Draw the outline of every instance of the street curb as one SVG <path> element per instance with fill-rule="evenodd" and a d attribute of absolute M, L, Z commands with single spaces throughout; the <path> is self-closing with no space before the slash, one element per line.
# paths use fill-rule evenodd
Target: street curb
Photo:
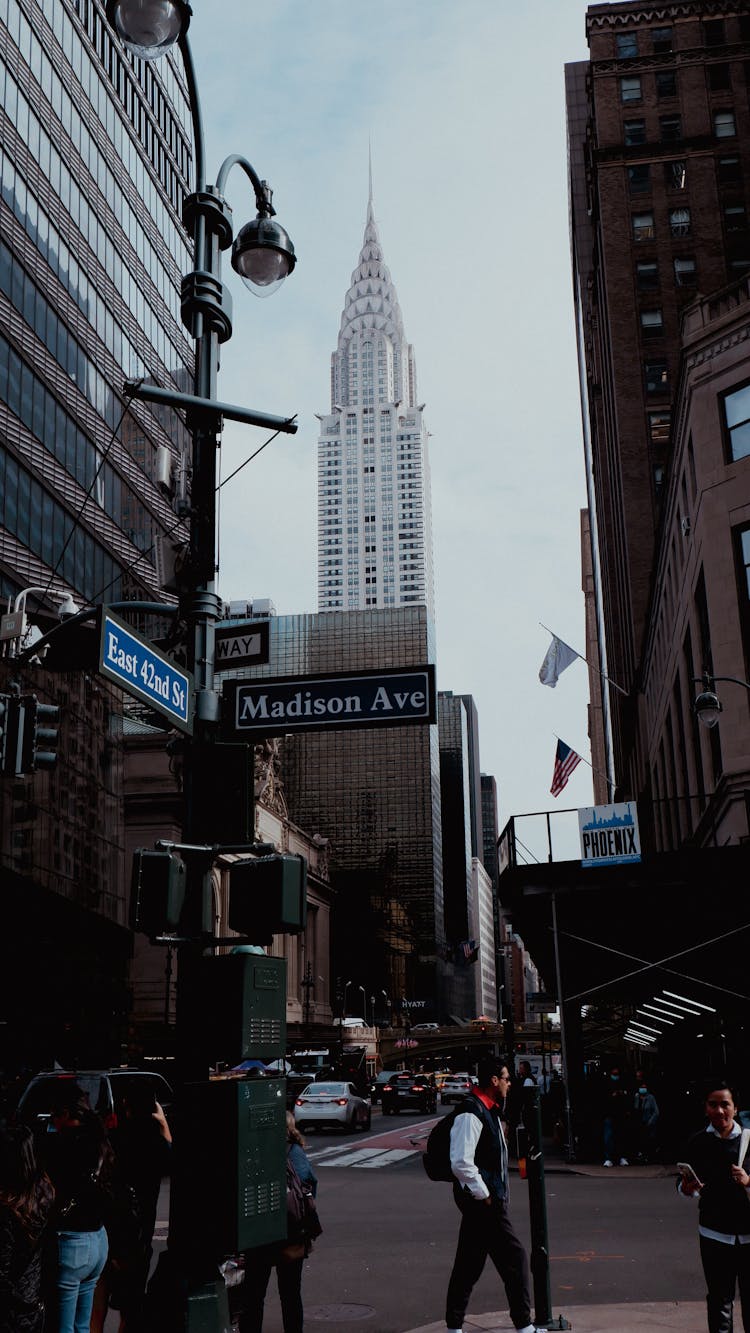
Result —
<path fill-rule="evenodd" d="M 598 1333 L 605 1328 L 615 1333 L 665 1333 L 669 1330 L 677 1330 L 681 1333 L 704 1333 L 706 1316 L 705 1301 L 695 1302 L 659 1302 L 576 1306 L 566 1307 L 556 1313 L 555 1318 L 562 1314 L 575 1333 Z M 464 1320 L 462 1333 L 513 1333 L 514 1327 L 507 1313 L 497 1311 L 484 1314 L 470 1314 Z M 444 1321 L 437 1321 L 428 1325 L 406 1331 L 406 1333 L 445 1333 Z"/>

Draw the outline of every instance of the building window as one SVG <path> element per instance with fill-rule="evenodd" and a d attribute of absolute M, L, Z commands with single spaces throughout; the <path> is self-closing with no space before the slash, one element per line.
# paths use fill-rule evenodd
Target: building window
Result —
<path fill-rule="evenodd" d="M 644 261 L 636 264 L 636 276 L 637 286 L 639 290 L 652 290 L 658 288 L 659 283 L 658 266 L 657 261 Z"/>
<path fill-rule="evenodd" d="M 670 413 L 666 411 L 648 412 L 648 421 L 649 439 L 653 447 L 663 453 L 669 445 L 670 425 Z"/>
<path fill-rule="evenodd" d="M 644 365 L 646 393 L 663 393 L 668 391 L 669 387 L 668 367 L 666 360 L 661 359 L 657 360 L 647 360 Z"/>
<path fill-rule="evenodd" d="M 644 119 L 641 118 L 637 119 L 626 119 L 624 122 L 624 142 L 626 146 L 634 146 L 642 144 L 646 142 L 646 127 Z"/>
<path fill-rule="evenodd" d="M 615 40 L 615 45 L 616 55 L 618 59 L 624 59 L 637 57 L 638 53 L 638 46 L 637 33 L 631 33 L 617 34 Z"/>
<path fill-rule="evenodd" d="M 734 529 L 737 570 L 738 599 L 745 649 L 746 661 L 750 653 L 750 526 Z"/>
<path fill-rule="evenodd" d="M 726 205 L 723 210 L 726 230 L 730 232 L 745 231 L 747 226 L 746 206 L 742 203 L 735 203 L 730 205 Z"/>
<path fill-rule="evenodd" d="M 644 337 L 654 337 L 660 335 L 663 331 L 663 317 L 661 309 L 656 308 L 640 311 L 640 321 L 642 332 Z"/>
<path fill-rule="evenodd" d="M 697 271 L 695 258 L 689 257 L 676 257 L 674 260 L 674 265 L 675 285 L 681 287 L 695 287 L 697 279 Z"/>
<path fill-rule="evenodd" d="M 729 448 L 729 453 L 732 460 L 737 460 L 750 455 L 750 383 L 723 396 L 723 410 Z"/>
<path fill-rule="evenodd" d="M 719 19 L 707 20 L 703 23 L 704 40 L 706 47 L 712 47 L 721 45 L 725 42 L 724 20 L 720 18 Z"/>
<path fill-rule="evenodd" d="M 635 242 L 640 242 L 646 240 L 650 240 L 654 238 L 654 217 L 652 212 L 644 213 L 634 214 L 632 218 L 633 238 Z"/>
<path fill-rule="evenodd" d="M 672 114 L 659 117 L 660 133 L 661 142 L 670 142 L 678 140 L 682 138 L 681 119 L 680 114 Z"/>
<path fill-rule="evenodd" d="M 641 100 L 641 81 L 639 76 L 634 76 L 620 79 L 620 90 L 621 102 L 628 103 Z"/>
<path fill-rule="evenodd" d="M 737 155 L 719 157 L 717 164 L 717 175 L 720 185 L 735 184 L 741 182 L 742 178 L 740 159 Z"/>
<path fill-rule="evenodd" d="M 664 163 L 664 181 L 666 190 L 676 190 L 681 191 L 685 189 L 687 184 L 686 160 L 682 159 L 669 161 Z"/>
<path fill-rule="evenodd" d="M 729 63 L 722 63 L 711 64 L 707 66 L 707 72 L 708 86 L 710 91 L 728 90 L 731 86 L 730 72 Z"/>
<path fill-rule="evenodd" d="M 660 27 L 652 29 L 651 35 L 652 39 L 652 47 L 655 54 L 664 54 L 671 53 L 673 46 L 673 36 L 671 27 Z"/>
<path fill-rule="evenodd" d="M 713 116 L 714 132 L 716 138 L 734 137 L 736 134 L 735 115 L 733 110 L 716 111 Z"/>
<path fill-rule="evenodd" d="M 629 189 L 631 194 L 641 193 L 650 191 L 651 186 L 650 177 L 650 165 L 646 163 L 628 167 L 628 175 Z"/>
<path fill-rule="evenodd" d="M 673 71 L 660 71 L 656 73 L 656 90 L 658 98 L 665 98 L 677 96 L 677 86 L 676 73 Z"/>
<path fill-rule="evenodd" d="M 669 211 L 669 218 L 670 232 L 673 237 L 681 237 L 690 235 L 691 225 L 691 217 L 689 208 L 677 208 Z"/>

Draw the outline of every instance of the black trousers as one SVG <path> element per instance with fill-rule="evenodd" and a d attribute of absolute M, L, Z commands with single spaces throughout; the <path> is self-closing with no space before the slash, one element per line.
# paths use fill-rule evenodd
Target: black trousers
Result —
<path fill-rule="evenodd" d="M 728 1244 L 700 1236 L 700 1252 L 707 1289 L 708 1333 L 733 1333 L 733 1302 L 738 1284 L 744 1329 L 750 1331 L 750 1245 Z"/>
<path fill-rule="evenodd" d="M 489 1204 L 460 1195 L 456 1190 L 455 1198 L 462 1215 L 457 1248 L 446 1299 L 446 1323 L 449 1328 L 461 1329 L 472 1290 L 482 1274 L 487 1257 L 491 1259 L 505 1287 L 512 1322 L 516 1328 L 522 1328 L 531 1323 L 529 1272 L 526 1253 L 511 1224 L 506 1204 L 495 1200 Z"/>
<path fill-rule="evenodd" d="M 245 1252 L 244 1307 L 239 1319 L 239 1333 L 262 1333 L 264 1301 L 272 1269 L 276 1266 L 277 1282 L 281 1304 L 284 1333 L 303 1333 L 303 1308 L 301 1294 L 301 1284 L 304 1259 L 286 1260 L 279 1256 L 280 1247 L 276 1244 L 261 1247 Z"/>

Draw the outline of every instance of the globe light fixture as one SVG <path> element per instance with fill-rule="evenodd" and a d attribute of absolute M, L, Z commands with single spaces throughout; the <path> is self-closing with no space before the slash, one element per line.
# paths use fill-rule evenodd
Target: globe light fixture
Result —
<path fill-rule="evenodd" d="M 231 259 L 232 267 L 239 275 L 249 290 L 259 297 L 267 297 L 277 290 L 295 267 L 296 259 L 293 243 L 285 229 L 261 208 L 257 217 L 242 227 L 233 243 Z"/>
<path fill-rule="evenodd" d="M 703 685 L 703 690 L 696 698 L 693 705 L 694 711 L 699 721 L 707 728 L 713 728 L 718 724 L 723 707 L 714 687 L 717 681 L 728 682 L 740 685 L 750 692 L 750 683 L 740 678 L 735 677 L 713 676 L 707 670 L 701 678 L 694 678 L 694 683 Z"/>
<path fill-rule="evenodd" d="M 710 690 L 705 690 L 694 700 L 694 710 L 700 723 L 707 728 L 711 729 L 717 725 L 722 711 L 722 705 L 716 693 Z"/>
<path fill-rule="evenodd" d="M 135 55 L 145 60 L 157 59 L 170 49 L 182 34 L 187 30 L 191 13 L 190 5 L 183 0 L 108 0 L 107 8 L 108 16 L 125 46 Z"/>

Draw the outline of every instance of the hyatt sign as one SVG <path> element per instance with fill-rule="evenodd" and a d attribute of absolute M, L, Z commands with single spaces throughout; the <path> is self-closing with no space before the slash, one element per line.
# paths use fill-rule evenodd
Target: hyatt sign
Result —
<path fill-rule="evenodd" d="M 254 735 L 273 735 L 299 731 L 433 723 L 436 718 L 434 666 L 425 667 L 254 681 L 250 683 L 235 680 L 224 682 L 223 691 L 227 729 L 236 741 Z"/>

